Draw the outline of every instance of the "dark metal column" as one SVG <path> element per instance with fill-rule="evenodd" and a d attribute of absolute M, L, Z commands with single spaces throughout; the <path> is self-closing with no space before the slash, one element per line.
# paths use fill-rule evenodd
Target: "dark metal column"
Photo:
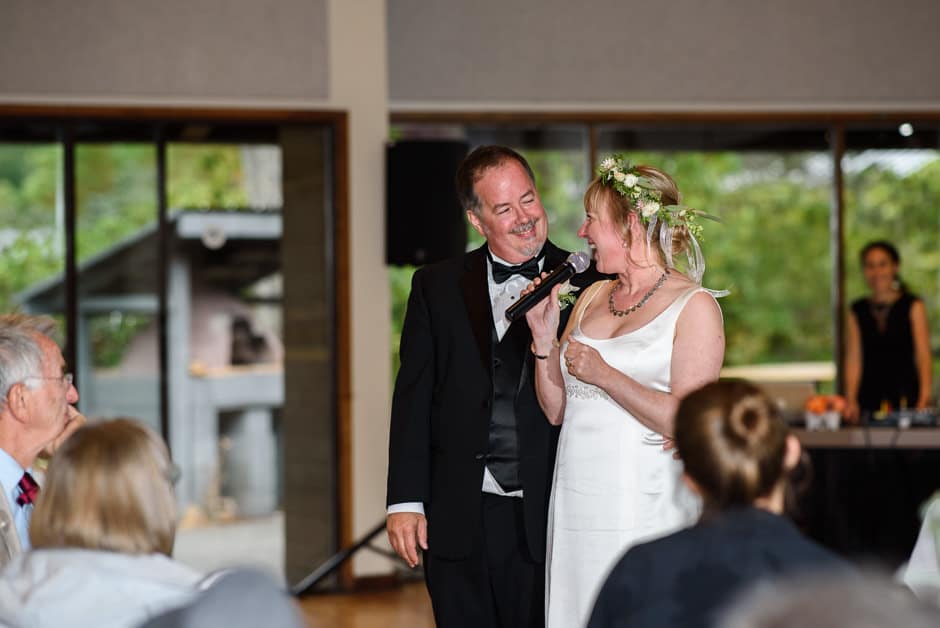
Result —
<path fill-rule="evenodd" d="M 164 130 L 161 124 L 155 130 L 157 203 L 158 239 L 158 341 L 159 363 L 159 412 L 161 433 L 169 449 L 171 446 L 169 420 L 169 380 L 168 376 L 169 354 L 169 340 L 167 331 L 168 317 L 167 306 L 169 245 L 170 241 L 169 226 L 167 220 L 166 141 Z"/>
<path fill-rule="evenodd" d="M 829 131 L 833 170 L 832 185 L 832 197 L 830 213 L 830 244 L 832 267 L 831 289 L 834 350 L 836 365 L 836 390 L 840 393 L 844 391 L 844 370 L 845 336 L 844 332 L 845 316 L 844 271 L 844 205 L 842 159 L 845 151 L 845 131 L 844 124 L 838 123 L 831 127 Z"/>
<path fill-rule="evenodd" d="M 76 214 L 77 210 L 76 187 L 75 144 L 71 129 L 67 124 L 60 127 L 60 138 L 63 154 L 63 184 L 65 264 L 64 282 L 65 345 L 63 354 L 69 369 L 75 372 L 77 365 L 77 342 L 78 318 L 77 290 L 76 233 Z M 76 381 L 74 386 L 79 387 L 80 382 Z"/>

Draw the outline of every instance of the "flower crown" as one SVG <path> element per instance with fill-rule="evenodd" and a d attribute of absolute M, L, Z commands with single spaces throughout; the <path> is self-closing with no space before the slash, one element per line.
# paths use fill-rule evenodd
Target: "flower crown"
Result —
<path fill-rule="evenodd" d="M 674 268 L 672 242 L 675 228 L 681 225 L 685 227 L 688 235 L 689 246 L 685 250 L 688 262 L 688 275 L 694 281 L 700 284 L 704 273 L 705 263 L 697 238 L 701 237 L 703 229 L 701 224 L 697 222 L 698 217 L 719 221 L 716 217 L 684 205 L 663 205 L 661 201 L 661 192 L 655 188 L 653 182 L 619 154 L 615 154 L 602 160 L 598 172 L 599 180 L 633 203 L 646 230 L 647 255 L 650 254 L 653 235 L 659 224 L 659 243 L 667 268 Z M 717 296 L 724 296 L 719 292 L 711 292 Z"/>
<path fill-rule="evenodd" d="M 684 205 L 662 205 L 661 200 L 661 192 L 655 188 L 652 181 L 643 175 L 632 165 L 620 155 L 616 154 L 602 160 L 598 172 L 601 183 L 609 186 L 634 204 L 644 225 L 648 227 L 653 217 L 672 228 L 683 224 L 690 234 L 696 238 L 701 238 L 703 229 L 697 218 L 701 217 L 718 221 L 716 217 Z"/>

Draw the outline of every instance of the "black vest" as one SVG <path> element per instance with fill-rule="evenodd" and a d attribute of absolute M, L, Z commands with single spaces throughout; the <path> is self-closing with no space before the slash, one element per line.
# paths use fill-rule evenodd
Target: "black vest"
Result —
<path fill-rule="evenodd" d="M 512 324 L 504 335 L 502 340 L 497 342 L 495 328 L 493 332 L 493 354 L 492 371 L 493 391 L 492 410 L 489 431 L 489 445 L 486 466 L 504 491 L 511 492 L 522 488 L 519 473 L 519 442 L 515 411 L 515 401 L 527 349 L 525 345 L 528 338 L 526 320 L 521 320 Z"/>

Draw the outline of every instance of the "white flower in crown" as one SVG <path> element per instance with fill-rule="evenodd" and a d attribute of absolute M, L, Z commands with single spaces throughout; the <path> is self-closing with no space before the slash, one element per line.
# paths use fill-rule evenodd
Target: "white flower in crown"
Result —
<path fill-rule="evenodd" d="M 602 160 L 598 173 L 601 182 L 632 202 L 638 211 L 644 225 L 649 225 L 655 216 L 664 224 L 672 228 L 682 223 L 695 238 L 701 238 L 702 226 L 696 221 L 699 217 L 717 221 L 720 219 L 704 212 L 679 204 L 664 206 L 661 201 L 661 195 L 642 174 L 621 155 L 613 155 Z"/>
<path fill-rule="evenodd" d="M 558 300 L 560 309 L 564 309 L 577 301 L 577 292 L 581 289 L 576 287 L 571 286 L 570 281 L 565 281 L 560 287 L 558 295 Z"/>

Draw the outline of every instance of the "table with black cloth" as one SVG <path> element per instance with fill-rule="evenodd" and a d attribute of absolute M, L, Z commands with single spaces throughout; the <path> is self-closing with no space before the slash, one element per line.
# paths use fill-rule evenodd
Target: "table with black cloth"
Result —
<path fill-rule="evenodd" d="M 920 525 L 919 508 L 940 486 L 940 428 L 844 427 L 836 431 L 794 430 L 813 463 L 812 479 L 809 489 L 800 497 L 797 519 L 807 534 L 825 546 L 860 564 L 874 564 L 893 570 L 909 559 Z"/>

